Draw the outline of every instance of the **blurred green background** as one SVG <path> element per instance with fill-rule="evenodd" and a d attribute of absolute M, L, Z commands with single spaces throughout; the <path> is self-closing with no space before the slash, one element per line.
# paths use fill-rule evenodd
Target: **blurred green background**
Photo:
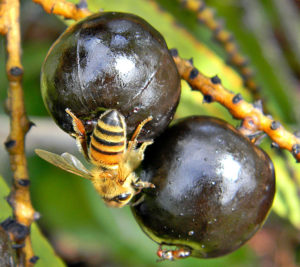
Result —
<path fill-rule="evenodd" d="M 41 258 L 35 266 L 65 266 L 56 256 L 43 236 L 45 235 L 56 252 L 68 266 L 158 266 L 200 266 L 204 267 L 217 266 L 259 266 L 263 267 L 284 266 L 296 266 L 300 264 L 300 168 L 290 154 L 284 151 L 270 150 L 270 140 L 266 137 L 261 145 L 271 157 L 275 165 L 277 177 L 277 192 L 272 211 L 264 227 L 243 247 L 230 255 L 216 259 L 204 260 L 190 258 L 182 261 L 156 263 L 156 253 L 157 245 L 144 235 L 133 218 L 128 207 L 121 209 L 112 209 L 105 206 L 88 181 L 62 171 L 40 159 L 33 152 L 33 148 L 42 148 L 58 153 L 67 151 L 78 155 L 74 141 L 51 122 L 40 96 L 40 70 L 44 57 L 53 42 L 71 21 L 65 21 L 53 15 L 46 14 L 41 7 L 27 0 L 22 2 L 22 26 L 25 103 L 28 115 L 38 125 L 29 132 L 27 138 L 28 166 L 32 184 L 31 189 L 33 205 L 43 216 L 38 222 L 42 235 L 34 225 L 33 234 L 33 243 L 36 253 Z M 229 0 L 225 1 L 207 0 L 206 4 L 216 10 L 216 15 L 224 20 L 227 28 L 233 32 L 243 54 L 248 57 L 256 73 L 256 79 L 262 89 L 261 94 L 270 113 L 291 131 L 300 130 L 300 82 L 300 3 L 295 0 Z M 212 33 L 196 21 L 196 15 L 185 9 L 175 0 L 92 0 L 88 2 L 90 10 L 119 11 L 130 12 L 141 16 L 163 34 L 170 48 L 176 47 L 183 58 L 193 58 L 195 66 L 207 76 L 219 75 L 225 87 L 235 92 L 241 92 L 245 99 L 252 101 L 251 94 L 245 89 L 238 73 L 225 63 L 227 57 L 222 47 L 212 39 Z M 183 82 L 182 98 L 176 116 L 180 117 L 196 114 L 202 114 L 220 117 L 237 126 L 239 122 L 233 119 L 226 109 L 217 104 L 202 104 L 202 97 L 199 93 L 190 91 L 187 85 Z M 9 127 L 7 117 L 4 112 L 7 84 L 5 73 L 5 43 L 2 37 L 0 44 L 0 143 L 4 143 Z M 8 194 L 11 177 L 6 153 L 2 147 L 0 151 L 0 175 L 4 177 L 4 182 L 0 177 L 0 220 L 4 220 L 11 212 L 3 197 Z"/>

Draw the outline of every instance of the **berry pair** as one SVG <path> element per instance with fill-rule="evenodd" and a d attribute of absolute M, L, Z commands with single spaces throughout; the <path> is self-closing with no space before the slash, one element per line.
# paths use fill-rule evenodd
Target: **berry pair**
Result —
<path fill-rule="evenodd" d="M 271 207 L 275 190 L 275 182 L 273 166 L 268 156 L 260 149 L 251 143 L 231 126 L 223 121 L 209 117 L 192 117 L 181 120 L 168 129 L 168 126 L 176 110 L 180 95 L 180 77 L 163 37 L 144 20 L 134 15 L 122 13 L 100 13 L 92 16 L 72 26 L 64 32 L 51 48 L 44 63 L 42 71 L 42 93 L 45 104 L 53 118 L 62 129 L 80 140 L 83 132 L 88 146 L 94 138 L 99 137 L 96 143 L 107 148 L 106 153 L 117 153 L 111 150 L 115 141 L 107 132 L 118 133 L 117 127 L 121 120 L 106 122 L 108 128 L 103 130 L 101 116 L 104 110 L 116 110 L 125 123 L 122 128 L 128 136 L 134 135 L 128 143 L 133 152 L 139 149 L 137 142 L 146 142 L 155 138 L 154 144 L 147 148 L 138 180 L 130 179 L 130 186 L 138 181 L 155 187 L 146 186 L 135 189 L 136 196 L 132 206 L 132 211 L 145 233 L 156 242 L 163 245 L 175 245 L 180 249 L 172 250 L 159 249 L 158 254 L 162 259 L 171 259 L 184 258 L 190 255 L 205 258 L 223 255 L 236 249 L 249 239 L 262 225 Z M 123 154 L 113 168 L 107 162 L 94 165 L 103 172 L 114 169 L 116 175 L 106 175 L 97 179 L 116 179 L 128 164 L 132 167 L 130 175 L 136 170 L 135 157 L 127 155 L 126 148 L 117 151 Z M 77 119 L 83 125 L 84 131 L 78 131 Z M 68 108 L 74 115 L 73 119 L 65 113 Z M 139 129 L 140 123 L 144 121 L 151 117 L 143 127 Z M 126 176 L 120 183 L 129 181 Z M 77 163 L 72 167 L 78 167 L 81 163 Z M 68 158 L 67 164 L 73 164 Z M 139 136 L 134 136 L 138 129 Z"/>

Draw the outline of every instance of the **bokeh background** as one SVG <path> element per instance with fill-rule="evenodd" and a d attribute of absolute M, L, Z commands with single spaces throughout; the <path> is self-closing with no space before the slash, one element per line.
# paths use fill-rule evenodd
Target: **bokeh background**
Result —
<path fill-rule="evenodd" d="M 53 123 L 44 106 L 40 93 L 40 71 L 43 60 L 50 46 L 71 21 L 66 21 L 53 15 L 46 14 L 41 7 L 27 0 L 22 3 L 21 21 L 23 45 L 24 84 L 25 102 L 28 115 L 36 125 L 27 136 L 28 167 L 32 184 L 31 189 L 33 205 L 42 216 L 32 230 L 34 248 L 40 259 L 37 263 L 36 267 L 77 266 L 171 266 L 175 267 L 196 266 L 208 267 L 213 266 L 270 267 L 277 266 L 292 267 L 300 264 L 300 168 L 290 154 L 270 147 L 271 141 L 265 137 L 261 145 L 271 157 L 275 165 L 277 180 L 277 191 L 272 211 L 264 227 L 244 246 L 230 255 L 216 259 L 203 260 L 191 258 L 174 262 L 156 262 L 156 244 L 145 236 L 133 218 L 129 208 L 117 209 L 107 208 L 103 203 L 88 181 L 60 170 L 38 158 L 33 151 L 36 147 L 59 153 L 67 151 L 80 157 L 73 139 L 63 132 Z M 291 131 L 300 130 L 300 34 L 300 2 L 296 0 L 229 0 L 225 1 L 205 0 L 206 4 L 216 10 L 216 16 L 222 19 L 227 27 L 234 35 L 243 54 L 247 56 L 256 73 L 256 81 L 261 87 L 261 97 L 272 116 Z M 88 2 L 90 9 L 96 12 L 100 10 L 130 12 L 141 16 L 163 34 L 170 48 L 176 47 L 183 58 L 193 58 L 194 64 L 200 71 L 209 76 L 219 75 L 225 87 L 235 92 L 240 92 L 247 101 L 252 101 L 251 95 L 244 87 L 239 74 L 230 66 L 226 65 L 226 54 L 220 45 L 212 39 L 212 33 L 197 21 L 195 14 L 182 8 L 177 0 L 92 0 Z M 226 109 L 218 104 L 203 104 L 201 94 L 191 91 L 183 81 L 182 98 L 175 117 L 181 117 L 197 114 L 216 116 L 238 126 L 239 122 L 233 119 Z M 7 82 L 5 75 L 5 42 L 1 36 L 0 44 L 0 144 L 5 141 L 9 128 L 9 121 L 4 109 L 6 96 Z M 12 212 L 3 198 L 8 195 L 12 177 L 6 152 L 1 145 L 0 150 L 0 184 L 0 220 L 7 218 Z"/>

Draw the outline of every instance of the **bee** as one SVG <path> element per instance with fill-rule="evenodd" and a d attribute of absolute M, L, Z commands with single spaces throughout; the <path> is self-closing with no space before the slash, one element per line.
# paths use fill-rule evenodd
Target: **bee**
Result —
<path fill-rule="evenodd" d="M 154 188 L 155 186 L 151 183 L 139 180 L 134 171 L 139 165 L 144 157 L 144 152 L 147 146 L 153 143 L 153 140 L 145 141 L 137 148 L 138 143 L 137 139 L 142 129 L 146 123 L 152 120 L 151 116 L 146 119 L 139 124 L 133 134 L 130 141 L 127 142 L 126 131 L 126 124 L 123 115 L 115 109 L 109 109 L 100 116 L 89 140 L 82 121 L 73 114 L 70 109 L 66 109 L 66 113 L 70 114 L 75 133 L 71 134 L 75 137 L 79 149 L 85 157 L 94 167 L 89 170 L 74 156 L 66 152 L 61 155 L 59 155 L 40 149 L 35 150 L 36 154 L 45 160 L 58 167 L 64 170 L 90 180 L 96 190 L 108 206 L 115 207 L 122 207 L 130 202 L 133 196 L 140 192 L 144 188 Z"/>
<path fill-rule="evenodd" d="M 191 251 L 190 250 L 186 248 L 181 248 L 183 247 L 173 250 L 163 249 L 161 243 L 157 251 L 157 255 L 160 259 L 157 261 L 161 261 L 168 260 L 172 261 L 189 257 L 191 255 Z"/>

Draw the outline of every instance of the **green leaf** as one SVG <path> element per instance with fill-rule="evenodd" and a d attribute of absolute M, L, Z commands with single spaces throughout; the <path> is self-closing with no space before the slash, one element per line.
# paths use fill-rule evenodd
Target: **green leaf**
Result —
<path fill-rule="evenodd" d="M 6 183 L 2 177 L 0 175 L 0 222 L 4 221 L 6 219 L 11 216 L 12 216 L 12 210 L 9 204 L 7 203 L 6 198 L 9 194 L 9 189 Z"/>

